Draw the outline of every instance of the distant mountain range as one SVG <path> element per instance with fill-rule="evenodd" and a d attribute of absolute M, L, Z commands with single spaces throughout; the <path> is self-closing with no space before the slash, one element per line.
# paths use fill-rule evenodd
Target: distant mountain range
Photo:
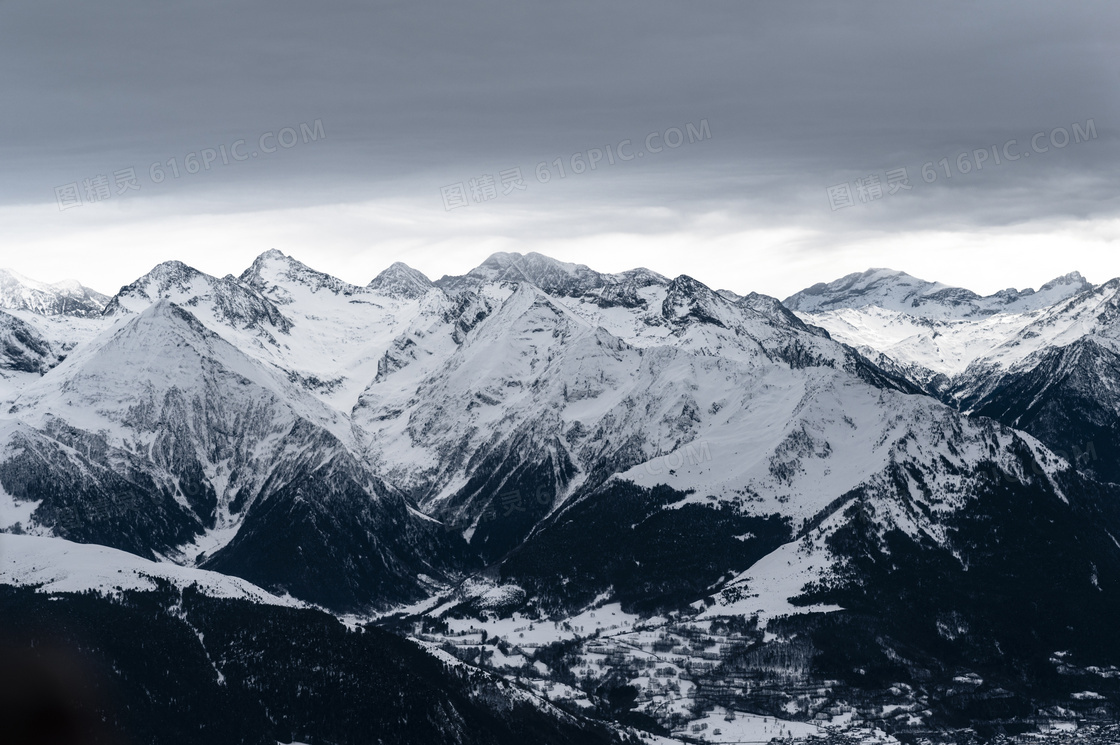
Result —
<path fill-rule="evenodd" d="M 1039 291 L 1005 291 L 986 298 L 883 270 L 872 270 L 798 293 L 784 302 L 808 322 L 826 328 L 836 338 L 859 349 L 880 364 L 956 408 L 995 419 L 1032 434 L 1088 472 L 1113 483 L 1120 481 L 1118 438 L 1120 422 L 1120 367 L 1116 366 L 1120 339 L 1118 279 L 1094 287 L 1075 272 L 1046 283 Z"/>
<path fill-rule="evenodd" d="M 853 737 L 928 736 L 970 726 L 995 734 L 1052 720 L 1113 721 L 1120 698 L 1120 469 L 1119 279 L 1096 287 L 1074 272 L 1034 290 L 1007 290 L 987 297 L 880 268 L 811 287 L 784 300 L 711 288 L 687 276 L 669 278 L 643 268 L 611 275 L 537 254 L 497 253 L 466 274 L 433 281 L 399 262 L 359 287 L 269 250 L 238 276 L 213 277 L 179 262 L 162 263 L 109 299 L 75 285 L 43 285 L 0 274 L 0 531 L 0 581 L 56 594 L 98 590 L 98 617 L 110 618 L 131 604 L 155 603 L 172 629 L 187 592 L 238 605 L 221 622 L 222 635 L 255 614 L 277 619 L 297 609 L 393 629 L 459 671 L 511 681 L 518 691 L 486 694 L 533 703 L 517 726 L 541 727 L 543 742 L 643 736 L 723 742 L 848 730 Z M 318 716 L 283 723 L 262 714 L 253 736 L 315 738 L 324 725 Z M 201 633 L 198 642 L 220 679 L 254 666 Z M 13 589 L 9 601 L 30 612 L 47 612 Z M 183 621 L 214 617 L 201 598 Z M 167 702 L 151 700 L 146 717 L 170 716 Z M 330 741 L 363 742 L 359 731 L 342 729 Z M 263 712 L 278 704 L 246 690 Z"/>
<path fill-rule="evenodd" d="M 0 269 L 0 308 L 14 310 L 25 310 L 48 316 L 66 315 L 81 317 L 99 316 L 110 298 L 73 281 L 67 281 L 50 284 L 35 281 L 10 270 Z"/>
<path fill-rule="evenodd" d="M 1047 282 L 1038 291 L 1007 289 L 984 298 L 968 290 L 918 279 L 905 273 L 886 269 L 871 269 L 866 272 L 848 275 L 831 283 L 818 283 L 785 299 L 782 304 L 795 312 L 816 313 L 840 309 L 860 309 L 872 307 L 934 319 L 954 319 L 975 318 L 1001 313 L 1020 313 L 1044 309 L 1093 287 L 1076 271 Z"/>

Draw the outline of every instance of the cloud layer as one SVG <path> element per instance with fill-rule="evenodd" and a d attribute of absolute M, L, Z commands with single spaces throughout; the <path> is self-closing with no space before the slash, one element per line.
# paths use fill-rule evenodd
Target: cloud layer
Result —
<path fill-rule="evenodd" d="M 1011 281 L 1031 284 L 1076 267 L 1098 281 L 1120 272 L 1099 255 L 1117 240 L 1120 7 L 1104 2 L 1070 6 L 1025 2 L 908 4 L 762 3 L 384 3 L 204 2 L 170 5 L 115 1 L 93 4 L 70 2 L 4 2 L 0 32 L 0 93 L 3 97 L 0 262 L 48 280 L 70 273 L 108 291 L 172 251 L 210 271 L 273 246 L 345 274 L 368 273 L 395 260 L 461 269 L 478 263 L 491 248 L 549 251 L 615 269 L 646 256 L 693 273 L 721 272 L 729 285 L 781 294 L 804 284 L 861 268 L 864 258 L 918 273 L 933 250 L 945 253 L 936 280 L 970 276 L 977 291 Z M 1030 267 L 1002 267 L 1015 242 L 1030 247 Z M 56 187 L 74 184 L 83 204 L 60 209 Z M 503 193 L 499 174 L 520 168 L 523 188 Z M 467 204 L 448 211 L 447 188 L 459 184 Z M 889 174 L 903 167 L 910 187 L 889 192 Z M 846 183 L 852 206 L 838 206 L 827 190 Z M 122 190 L 114 176 L 132 168 L 139 188 Z M 95 198 L 100 175 L 109 182 L 109 197 Z"/>

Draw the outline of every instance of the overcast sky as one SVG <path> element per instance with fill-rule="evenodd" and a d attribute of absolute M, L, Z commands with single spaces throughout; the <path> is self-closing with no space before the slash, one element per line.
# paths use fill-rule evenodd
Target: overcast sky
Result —
<path fill-rule="evenodd" d="M 363 283 L 397 259 L 433 275 L 464 272 L 495 251 L 537 251 L 611 272 L 643 265 L 667 275 L 688 274 L 716 287 L 778 295 L 877 265 L 982 291 L 1031 286 L 1076 269 L 1097 283 L 1120 274 L 1120 3 L 673 2 L 207 2 L 0 0 L 0 264 L 48 282 L 71 277 L 109 294 L 166 259 L 177 258 L 211 274 L 239 273 L 261 251 L 274 247 L 352 282 Z M 500 181 L 520 167 L 522 190 Z M 887 183 L 905 167 L 909 186 Z"/>

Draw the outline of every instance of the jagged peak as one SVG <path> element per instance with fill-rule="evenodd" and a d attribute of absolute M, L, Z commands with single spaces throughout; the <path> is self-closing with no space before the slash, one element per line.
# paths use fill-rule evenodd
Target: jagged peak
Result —
<path fill-rule="evenodd" d="M 160 263 L 145 275 L 119 291 L 105 307 L 103 315 L 112 316 L 122 313 L 142 313 L 151 305 L 169 300 L 194 307 L 195 303 L 204 301 L 215 317 L 240 328 L 255 326 L 263 330 L 265 323 L 274 330 L 286 333 L 291 329 L 291 323 L 270 300 L 254 287 L 231 275 L 220 278 L 202 272 L 179 261 L 168 261 Z"/>
<path fill-rule="evenodd" d="M 124 307 L 123 298 L 140 297 L 156 301 L 173 286 L 183 287 L 190 281 L 200 277 L 212 282 L 220 281 L 178 260 L 169 260 L 157 264 L 145 274 L 133 282 L 122 287 L 105 306 L 103 314 L 111 316 L 121 311 Z"/>
<path fill-rule="evenodd" d="M 651 285 L 668 286 L 669 279 L 644 267 L 635 268 L 614 274 L 602 273 L 582 264 L 563 261 L 538 253 L 497 252 L 466 274 L 459 276 L 446 275 L 432 283 L 450 294 L 473 289 L 484 282 L 527 282 L 550 294 L 569 297 L 593 296 L 592 301 L 605 306 L 615 305 L 637 306 L 645 303 L 638 290 Z"/>
<path fill-rule="evenodd" d="M 1092 286 L 1083 276 L 1080 272 L 1075 270 L 1055 278 L 1044 284 L 1040 288 L 1039 292 L 1065 285 L 1076 285 L 1083 289 L 1087 289 Z"/>
<path fill-rule="evenodd" d="M 609 275 L 618 281 L 635 283 L 641 286 L 646 286 L 654 284 L 663 285 L 668 285 L 670 281 L 667 277 L 649 269 L 644 267 L 638 267 L 633 269 L 627 270 L 613 275 Z"/>
<path fill-rule="evenodd" d="M 825 335 L 809 327 L 774 297 L 754 292 L 741 296 L 727 290 L 713 290 L 705 284 L 687 275 L 680 275 L 669 283 L 663 308 L 667 318 L 691 318 L 728 327 L 749 319 L 759 320 L 772 327 L 798 330 L 816 335 Z"/>
<path fill-rule="evenodd" d="M 711 290 L 706 284 L 688 275 L 681 274 L 670 281 L 668 288 L 670 292 L 686 292 L 694 294 L 709 294 L 716 295 L 715 291 Z"/>
<path fill-rule="evenodd" d="M 693 320 L 725 327 L 732 325 L 730 316 L 735 313 L 732 302 L 723 297 L 703 283 L 687 275 L 679 275 L 668 283 L 662 307 L 662 313 L 666 319 L 678 323 Z"/>
<path fill-rule="evenodd" d="M 396 272 L 404 271 L 409 273 L 426 277 L 422 272 L 413 268 L 404 262 L 400 261 L 393 262 L 386 270 L 383 270 L 382 274 L 393 271 Z"/>
<path fill-rule="evenodd" d="M 329 274 L 314 269 L 302 262 L 276 249 L 269 249 L 258 256 L 250 266 L 239 276 L 239 280 L 266 294 L 277 286 L 293 283 L 305 286 L 316 292 L 324 289 L 335 294 L 350 295 L 362 289 Z"/>

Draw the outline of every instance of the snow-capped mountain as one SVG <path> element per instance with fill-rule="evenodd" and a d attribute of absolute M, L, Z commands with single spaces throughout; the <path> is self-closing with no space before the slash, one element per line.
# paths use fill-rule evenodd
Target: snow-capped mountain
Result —
<path fill-rule="evenodd" d="M 886 269 L 871 269 L 861 273 L 851 274 L 830 283 L 818 283 L 785 299 L 782 303 L 794 312 L 817 313 L 844 308 L 860 309 L 870 306 L 931 319 L 975 318 L 998 313 L 1022 313 L 1045 308 L 1092 287 L 1078 272 L 1073 272 L 1046 283 L 1037 291 L 1032 289 L 1018 290 L 1010 287 L 986 298 L 964 289 L 918 279 L 903 272 Z"/>
<path fill-rule="evenodd" d="M 61 315 L 88 317 L 100 315 L 110 298 L 72 280 L 49 284 L 36 281 L 8 269 L 0 269 L 0 308 L 12 310 L 25 310 L 48 316 Z"/>
<path fill-rule="evenodd" d="M 240 331 L 239 340 L 251 341 L 258 346 L 277 343 L 276 338 L 290 331 L 291 322 L 270 302 L 250 287 L 231 276 L 219 278 L 209 276 L 176 260 L 159 264 L 148 274 L 120 290 L 105 307 L 104 315 L 112 317 L 141 312 L 159 300 L 165 299 L 191 309 L 206 322 L 209 327 Z"/>
<path fill-rule="evenodd" d="M 528 281 L 480 283 L 477 290 L 462 290 L 482 274 L 506 270 L 507 255 L 500 255 L 466 277 L 439 280 L 463 292 L 450 327 L 407 335 L 395 344 L 390 360 L 360 399 L 353 420 L 369 440 L 368 456 L 375 469 L 416 496 L 423 507 L 458 526 L 493 560 L 515 546 L 539 520 L 571 496 L 638 465 L 716 435 L 729 438 L 754 406 L 755 390 L 776 386 L 789 391 L 787 404 L 777 404 L 777 391 L 763 405 L 793 410 L 804 393 L 801 377 L 842 377 L 878 394 L 877 385 L 902 387 L 854 353 L 810 330 L 790 314 L 773 313 L 773 306 L 756 309 L 757 297 L 735 305 L 687 276 L 670 281 L 649 273 L 608 276 L 554 262 L 549 268 L 540 257 L 516 258 L 526 276 L 540 276 L 551 293 Z M 502 495 L 535 495 L 519 504 L 503 504 Z M 789 430 L 772 430 L 774 448 Z M 629 296 L 622 305 L 610 298 Z"/>
<path fill-rule="evenodd" d="M 371 281 L 368 286 L 369 289 L 391 297 L 416 299 L 428 293 L 434 286 L 430 280 L 422 273 L 409 267 L 402 262 L 395 262 Z"/>
<path fill-rule="evenodd" d="M 36 514 L 57 516 L 41 525 L 72 537 L 192 560 L 201 550 L 208 565 L 243 571 L 255 560 L 254 581 L 285 588 L 281 562 L 255 557 L 252 540 L 308 540 L 290 527 L 291 507 L 269 507 L 272 494 L 283 494 L 284 505 L 329 505 L 340 492 L 365 493 L 375 505 L 411 498 L 421 511 L 455 528 L 486 561 L 498 561 L 557 514 L 617 482 L 708 492 L 704 497 L 758 515 L 779 515 L 793 527 L 817 518 L 828 505 L 905 459 L 933 485 L 948 459 L 962 473 L 1015 458 L 1014 436 L 972 433 L 973 424 L 798 318 L 776 300 L 755 294 L 730 299 L 685 276 L 670 280 L 642 268 L 612 276 L 538 255 L 497 254 L 466 275 L 432 282 L 399 263 L 366 287 L 350 285 L 270 250 L 239 277 L 214 278 L 176 262 L 160 265 L 107 303 L 102 335 L 77 349 L 52 372 L 26 387 L 9 409 L 13 438 L 48 437 L 69 449 L 71 463 L 85 451 L 107 453 L 97 464 L 112 471 L 118 463 L 143 472 L 152 486 L 140 490 L 165 529 L 114 537 L 71 521 L 55 495 Z M 702 445 L 723 459 L 650 477 L 649 465 Z M 398 518 L 440 532 L 439 524 L 401 506 Z M 969 456 L 966 441 L 998 439 Z M 313 462 L 324 482 L 301 484 Z M 330 566 L 349 560 L 323 547 Z M 15 449 L 11 464 L 22 464 L 27 451 Z M 301 513 L 299 522 L 315 526 L 320 518 Z M 15 484 L 8 492 L 31 498 Z M 297 496 L 313 488 L 317 500 Z"/>
<path fill-rule="evenodd" d="M 1016 334 L 975 361 L 955 379 L 948 393 L 959 406 L 976 414 L 993 417 L 1031 433 L 1098 478 L 1120 483 L 1120 449 L 1117 434 L 1120 430 L 1120 281 L 1115 279 L 1053 306 L 1034 318 Z"/>
<path fill-rule="evenodd" d="M 370 473 L 352 454 L 350 428 L 340 415 L 287 379 L 283 373 L 247 356 L 173 302 L 161 298 L 140 313 L 122 316 L 94 342 L 79 349 L 51 374 L 26 387 L 7 413 L 12 419 L 3 440 L 7 456 L 0 465 L 0 483 L 14 499 L 38 504 L 26 529 L 49 530 L 66 538 L 103 544 L 149 556 L 181 556 L 315 601 L 353 609 L 418 597 L 426 583 L 460 565 L 461 555 L 451 544 L 460 539 L 413 510 L 399 494 Z"/>
<path fill-rule="evenodd" d="M 897 272 L 874 270 L 826 285 L 817 285 L 787 300 L 807 322 L 826 327 L 834 337 L 858 348 L 880 366 L 903 376 L 959 409 L 994 418 L 1033 434 L 1068 459 L 1101 478 L 1120 482 L 1115 441 L 1120 421 L 1120 376 L 1115 359 L 1119 329 L 1116 310 L 1117 280 L 1094 287 L 1075 272 L 1046 283 L 1038 292 L 1018 291 L 1016 301 L 1001 303 L 1001 297 L 1013 297 L 1011 291 L 975 300 L 966 314 L 957 300 L 967 291 L 927 292 L 921 288 L 941 287 Z"/>
<path fill-rule="evenodd" d="M 808 323 L 825 328 L 836 339 L 854 347 L 878 365 L 909 380 L 931 394 L 943 398 L 953 381 L 972 363 L 1013 337 L 1051 306 L 1093 287 L 1076 271 L 1045 284 L 1037 291 L 1008 289 L 985 298 L 965 289 L 918 279 L 900 271 L 873 269 L 849 275 L 830 283 L 819 283 L 788 298 L 782 303 Z"/>
<path fill-rule="evenodd" d="M 1094 289 L 1077 271 L 1052 280 L 1037 291 L 1008 289 L 984 298 L 968 290 L 920 280 L 905 273 L 883 269 L 872 269 L 860 274 L 853 274 L 827 284 L 821 282 L 786 299 L 783 304 L 808 322 L 824 327 L 837 339 L 871 354 L 880 353 L 902 367 L 927 378 L 959 375 L 974 361 L 985 357 L 1049 311 L 1053 306 Z"/>
<path fill-rule="evenodd" d="M 109 298 L 73 282 L 52 284 L 40 283 L 8 270 L 0 270 L 0 385 L 0 406 L 14 398 L 22 388 L 58 364 L 74 346 L 96 334 L 102 325 L 101 314 Z"/>
<path fill-rule="evenodd" d="M 1099 413 L 1114 383 L 1114 283 L 1093 289 L 1073 274 L 1033 291 L 1007 291 L 988 298 L 878 269 L 812 288 L 788 300 L 711 289 L 686 275 L 670 279 L 643 268 L 611 275 L 537 254 L 497 253 L 466 274 L 434 281 L 398 262 L 366 285 L 350 284 L 269 250 L 239 276 L 212 277 L 178 262 L 163 263 L 107 301 L 103 315 L 65 327 L 19 310 L 7 324 L 6 365 L 15 376 L 0 422 L 0 529 L 123 549 L 152 560 L 215 571 L 344 613 L 396 610 L 435 642 L 455 645 L 457 621 L 487 629 L 521 679 L 542 674 L 558 699 L 599 707 L 620 680 L 637 680 L 633 650 L 655 654 L 656 636 L 714 640 L 721 679 L 711 665 L 681 702 L 667 708 L 654 675 L 637 682 L 631 708 L 668 728 L 717 703 L 730 711 L 747 700 L 725 688 L 727 677 L 762 676 L 767 682 L 749 706 L 802 721 L 841 701 L 869 695 L 887 712 L 891 681 L 935 681 L 924 695 L 943 703 L 953 678 L 983 668 L 996 689 L 1037 684 L 1054 697 L 1062 687 L 989 652 L 1012 644 L 1035 667 L 1065 649 L 1085 666 L 1120 664 L 1104 621 L 1120 611 L 1120 515 L 1113 490 L 1076 458 L 1051 452 L 1073 399 Z M 549 643 L 590 659 L 600 638 L 576 633 L 543 638 L 538 667 L 507 649 L 526 630 L 491 616 L 570 626 L 605 607 L 633 619 L 605 671 L 586 670 L 591 699 L 581 698 Z M 817 698 L 778 689 L 758 661 L 792 646 L 817 661 L 790 679 Z M 996 584 L 1010 588 L 1014 603 L 995 605 L 982 593 Z M 1007 607 L 1017 608 L 1025 639 L 1008 631 Z M 1093 436 L 1116 441 L 1112 420 L 1104 418 Z M 878 677 L 860 678 L 853 669 L 882 669 Z M 1030 544 L 1037 554 L 1027 562 L 1017 547 Z M 923 705 L 911 689 L 904 706 Z"/>

